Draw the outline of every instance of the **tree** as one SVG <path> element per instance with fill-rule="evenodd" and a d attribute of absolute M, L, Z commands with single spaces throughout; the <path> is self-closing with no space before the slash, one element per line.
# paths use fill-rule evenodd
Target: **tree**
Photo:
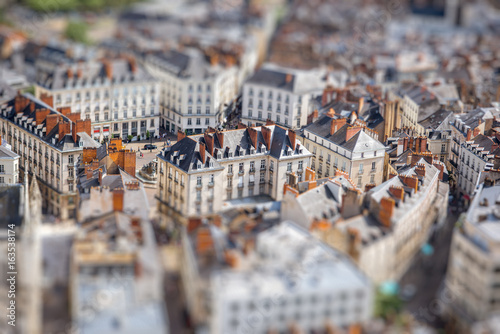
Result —
<path fill-rule="evenodd" d="M 128 137 L 127 137 L 129 142 L 132 140 L 133 136 L 132 135 L 128 135 Z"/>
<path fill-rule="evenodd" d="M 379 291 L 377 291 L 375 299 L 375 316 L 384 318 L 385 320 L 393 318 L 398 315 L 401 310 L 403 305 L 401 300 L 397 294 L 385 294 Z"/>
<path fill-rule="evenodd" d="M 70 21 L 67 25 L 65 32 L 65 35 L 67 38 L 77 42 L 84 43 L 89 43 L 89 41 L 87 35 L 88 27 L 86 23 L 81 21 Z"/>
<path fill-rule="evenodd" d="M 150 132 L 151 131 L 147 130 L 146 135 L 146 139 L 149 139 L 150 137 Z"/>

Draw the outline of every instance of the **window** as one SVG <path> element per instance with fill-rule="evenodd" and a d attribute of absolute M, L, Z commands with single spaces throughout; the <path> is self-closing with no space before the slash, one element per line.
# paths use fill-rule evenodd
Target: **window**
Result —
<path fill-rule="evenodd" d="M 0 173 L 5 173 L 5 166 L 4 165 L 0 165 Z"/>
<path fill-rule="evenodd" d="M 265 181 L 265 173 L 261 173 L 260 176 L 260 183 L 264 183 Z"/>
<path fill-rule="evenodd" d="M 198 106 L 197 109 L 197 115 L 200 115 L 201 113 L 201 106 Z"/>
<path fill-rule="evenodd" d="M 99 114 L 96 114 L 95 117 L 95 122 L 99 122 Z"/>
<path fill-rule="evenodd" d="M 199 176 L 197 178 L 197 185 L 200 186 L 202 185 L 202 178 L 203 177 Z"/>
<path fill-rule="evenodd" d="M 273 171 L 274 167 L 274 161 L 271 161 L 270 168 L 271 171 Z"/>
<path fill-rule="evenodd" d="M 72 155 L 68 155 L 68 162 L 69 164 L 73 164 L 74 158 L 74 156 Z"/>
<path fill-rule="evenodd" d="M 375 179 L 374 181 L 375 176 L 373 173 L 370 177 L 370 183 L 373 184 L 375 183 Z"/>
<path fill-rule="evenodd" d="M 255 163 L 256 162 L 252 161 L 250 163 L 250 171 L 254 171 L 255 169 Z"/>
<path fill-rule="evenodd" d="M 361 162 L 359 165 L 359 174 L 363 174 L 363 165 Z"/>
<path fill-rule="evenodd" d="M 261 160 L 260 169 L 262 170 L 266 168 L 266 165 L 265 160 Z"/>
<path fill-rule="evenodd" d="M 4 181 L 4 177 L 0 177 L 0 184 L 6 183 Z"/>
<path fill-rule="evenodd" d="M 358 185 L 357 183 L 358 188 L 360 188 L 362 184 L 362 178 L 360 175 L 358 178 Z"/>
<path fill-rule="evenodd" d="M 206 114 L 210 114 L 210 108 L 208 105 L 206 108 Z"/>
<path fill-rule="evenodd" d="M 228 166 L 228 173 L 231 174 L 233 173 L 233 165 L 231 164 L 229 165 Z"/>
<path fill-rule="evenodd" d="M 214 183 L 214 174 L 210 174 L 209 179 L 209 183 L 212 184 Z"/>
<path fill-rule="evenodd" d="M 293 163 L 289 162 L 287 164 L 287 172 L 292 172 L 292 164 Z"/>
<path fill-rule="evenodd" d="M 446 151 L 446 144 L 442 144 L 441 149 L 441 153 L 445 153 Z"/>
<path fill-rule="evenodd" d="M 190 118 L 187 119 L 187 124 L 190 125 L 192 125 L 192 119 Z"/>
<path fill-rule="evenodd" d="M 201 120 L 202 119 L 198 118 L 196 120 L 196 125 L 200 125 L 201 124 Z"/>
<path fill-rule="evenodd" d="M 239 164 L 239 170 L 240 174 L 242 172 L 244 172 L 244 163 L 242 162 L 240 163 Z"/>
<path fill-rule="evenodd" d="M 372 162 L 372 166 L 371 169 L 374 170 L 376 169 L 376 162 Z"/>
<path fill-rule="evenodd" d="M 280 115 L 277 115 L 276 118 L 276 122 L 279 123 L 280 123 Z"/>
<path fill-rule="evenodd" d="M 211 119 L 207 118 L 205 120 L 205 125 L 209 125 L 210 124 L 210 120 Z"/>
<path fill-rule="evenodd" d="M 302 170 L 303 168 L 303 161 L 299 161 L 298 164 L 298 170 Z"/>
<path fill-rule="evenodd" d="M 251 117 L 252 117 L 252 109 L 249 109 L 248 112 L 248 116 Z"/>
<path fill-rule="evenodd" d="M 227 185 L 228 187 L 232 187 L 232 177 L 228 177 L 227 180 Z"/>

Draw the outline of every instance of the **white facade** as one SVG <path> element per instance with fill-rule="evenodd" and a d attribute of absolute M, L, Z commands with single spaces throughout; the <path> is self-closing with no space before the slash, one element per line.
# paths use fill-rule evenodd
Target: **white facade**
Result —
<path fill-rule="evenodd" d="M 0 184 L 6 183 L 11 184 L 18 183 L 19 179 L 19 160 L 20 156 L 12 151 L 10 145 L 9 146 L 6 141 L 0 145 Z M 2 141 L 1 136 L 0 141 Z"/>
<path fill-rule="evenodd" d="M 179 130 L 185 132 L 189 135 L 197 133 L 202 133 L 209 127 L 215 128 L 222 124 L 225 118 L 224 111 L 226 106 L 236 97 L 239 88 L 238 83 L 239 70 L 237 66 L 224 67 L 217 65 L 204 64 L 197 52 L 193 51 L 185 54 L 177 53 L 177 56 L 185 58 L 187 62 L 196 63 L 188 66 L 196 67 L 196 69 L 189 68 L 181 72 L 173 61 L 159 56 L 148 56 L 145 61 L 146 69 L 161 82 L 160 104 L 161 118 L 160 125 L 168 131 L 175 132 Z"/>

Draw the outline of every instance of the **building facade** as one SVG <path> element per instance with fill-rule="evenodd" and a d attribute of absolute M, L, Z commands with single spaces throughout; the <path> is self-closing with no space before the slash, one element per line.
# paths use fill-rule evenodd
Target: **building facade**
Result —
<path fill-rule="evenodd" d="M 487 319 L 490 315 L 500 310 L 499 286 L 500 276 L 500 261 L 497 255 L 500 250 L 500 245 L 498 241 L 498 225 L 500 221 L 499 208 L 497 199 L 500 195 L 500 186 L 485 181 L 479 188 L 467 212 L 460 218 L 458 227 L 454 230 L 445 283 L 447 288 L 453 298 L 453 302 L 449 304 L 451 313 L 462 324 L 467 326 L 473 322 Z"/>
<path fill-rule="evenodd" d="M 6 183 L 11 184 L 18 183 L 19 179 L 19 162 L 20 156 L 11 150 L 11 146 L 6 142 L 2 142 L 1 133 L 0 136 L 0 184 Z"/>
<path fill-rule="evenodd" d="M 285 129 L 276 125 L 244 128 L 236 130 L 207 132 L 203 134 L 186 137 L 180 133 L 176 144 L 167 148 L 159 155 L 159 180 L 158 195 L 161 211 L 173 210 L 185 217 L 214 213 L 221 209 L 224 201 L 259 195 L 266 195 L 275 200 L 282 199 L 284 184 L 295 182 L 295 178 L 301 180 L 306 167 L 308 167 L 311 154 L 299 142 L 294 131 Z"/>
<path fill-rule="evenodd" d="M 300 138 L 304 145 L 313 155 L 311 163 L 311 167 L 316 173 L 319 178 L 323 177 L 334 176 L 337 169 L 347 173 L 354 182 L 358 188 L 362 189 L 368 184 L 381 184 L 383 181 L 383 175 L 385 159 L 385 146 L 377 140 L 378 134 L 362 125 L 349 125 L 347 119 L 336 115 L 332 111 L 321 117 L 316 121 L 305 128 Z"/>
<path fill-rule="evenodd" d="M 241 122 L 248 125 L 260 125 L 265 124 L 266 120 L 270 120 L 275 123 L 293 129 L 299 129 L 307 124 L 307 117 L 312 111 L 312 96 L 316 94 L 320 95 L 323 89 L 322 85 L 319 81 L 320 73 L 299 73 L 293 70 L 267 67 L 259 70 L 244 83 L 242 91 L 242 109 Z"/>
<path fill-rule="evenodd" d="M 143 69 L 137 65 L 135 58 L 120 58 L 98 61 L 89 60 L 81 63 L 68 63 L 60 66 L 44 63 L 37 64 L 37 74 L 36 97 L 48 96 L 53 99 L 49 104 L 55 108 L 68 107 L 74 112 L 81 113 L 81 118 L 91 120 L 91 126 L 92 138 L 101 141 L 114 137 L 120 137 L 124 139 L 130 136 L 145 140 L 147 136 L 159 136 L 159 91 L 157 81 Z"/>
<path fill-rule="evenodd" d="M 74 218 L 76 211 L 76 186 L 75 165 L 84 147 L 96 147 L 100 146 L 90 137 L 90 120 L 79 120 L 79 114 L 69 113 L 65 110 L 66 115 L 54 109 L 42 101 L 29 94 L 19 95 L 0 106 L 0 127 L 2 137 L 12 146 L 12 150 L 19 155 L 19 172 L 21 176 L 26 171 L 30 177 L 36 177 L 39 182 L 42 198 L 42 206 L 45 212 L 59 217 L 63 219 Z"/>
<path fill-rule="evenodd" d="M 223 123 L 225 117 L 224 112 L 226 107 L 236 96 L 238 92 L 238 79 L 239 69 L 231 60 L 222 65 L 218 63 L 218 55 L 213 55 L 208 62 L 199 50 L 190 49 L 183 52 L 171 50 L 167 52 L 145 56 L 146 69 L 161 82 L 160 102 L 161 118 L 161 126 L 174 133 L 179 130 L 189 135 L 202 133 L 209 127 L 215 128 Z"/>

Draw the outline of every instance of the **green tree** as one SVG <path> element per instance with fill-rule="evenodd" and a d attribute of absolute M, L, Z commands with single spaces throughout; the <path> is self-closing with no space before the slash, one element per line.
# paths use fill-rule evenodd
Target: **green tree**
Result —
<path fill-rule="evenodd" d="M 65 31 L 65 35 L 67 38 L 77 42 L 84 43 L 88 43 L 89 41 L 87 36 L 88 26 L 85 22 L 79 21 L 70 21 L 67 25 Z"/>
<path fill-rule="evenodd" d="M 68 11 L 75 10 L 79 4 L 79 0 L 26 0 L 26 4 L 35 11 L 44 12 L 64 11 Z"/>
<path fill-rule="evenodd" d="M 146 135 L 146 139 L 149 139 L 150 137 L 150 132 L 151 131 L 147 130 Z"/>
<path fill-rule="evenodd" d="M 375 316 L 383 318 L 387 320 L 392 319 L 399 314 L 402 309 L 403 304 L 401 300 L 397 294 L 385 294 L 379 291 L 377 291 L 375 298 Z"/>

